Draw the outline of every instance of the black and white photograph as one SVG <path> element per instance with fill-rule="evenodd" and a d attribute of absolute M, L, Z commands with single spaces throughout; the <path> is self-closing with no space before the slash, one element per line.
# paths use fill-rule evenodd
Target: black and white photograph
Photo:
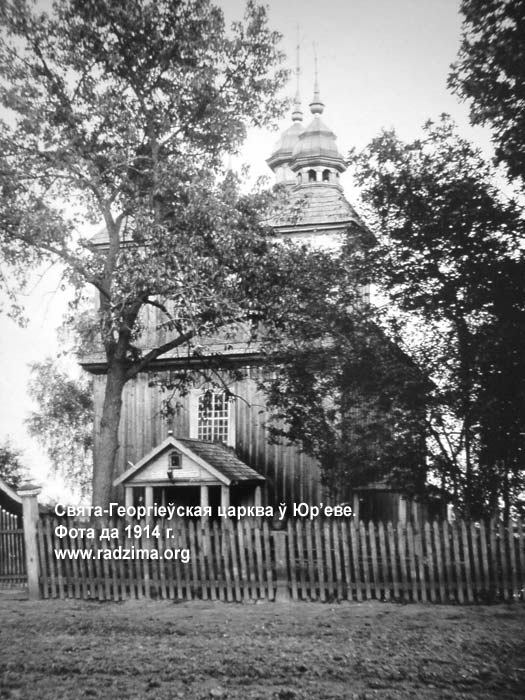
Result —
<path fill-rule="evenodd" d="M 519 700 L 525 692 L 525 0 L 0 0 L 0 700 L 443 700 Z"/>

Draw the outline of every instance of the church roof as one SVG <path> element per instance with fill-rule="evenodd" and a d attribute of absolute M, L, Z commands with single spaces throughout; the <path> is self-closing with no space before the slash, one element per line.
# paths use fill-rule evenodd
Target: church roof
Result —
<path fill-rule="evenodd" d="M 284 131 L 275 146 L 271 155 L 266 161 L 270 168 L 274 169 L 279 166 L 290 162 L 293 150 L 300 136 L 304 131 L 304 127 L 300 121 L 295 121 L 289 128 Z"/>
<path fill-rule="evenodd" d="M 213 475 L 226 485 L 233 485 L 238 483 L 263 482 L 265 478 L 237 457 L 232 449 L 220 443 L 187 438 L 179 438 L 170 434 L 164 441 L 155 447 L 139 461 L 114 480 L 114 485 L 124 484 L 129 481 L 149 465 L 156 462 L 162 455 L 173 448 L 186 455 L 189 459 L 198 464 L 207 472 Z"/>
<path fill-rule="evenodd" d="M 290 198 L 283 210 L 274 215 L 268 223 L 274 228 L 327 225 L 355 223 L 359 225 L 364 226 L 356 211 L 346 199 L 340 186 L 332 183 L 313 182 L 298 186 L 289 194 Z"/>
<path fill-rule="evenodd" d="M 250 467 L 236 456 L 233 450 L 220 443 L 187 438 L 178 438 L 178 442 L 184 445 L 194 454 L 198 456 L 213 467 L 220 472 L 233 483 L 252 481 L 263 481 L 266 479 Z"/>
<path fill-rule="evenodd" d="M 324 123 L 318 114 L 315 114 L 314 119 L 307 128 L 303 130 L 299 136 L 293 149 L 290 162 L 290 166 L 293 171 L 297 171 L 303 167 L 318 166 L 326 165 L 334 168 L 340 172 L 346 171 L 346 164 L 336 144 L 336 136 Z"/>

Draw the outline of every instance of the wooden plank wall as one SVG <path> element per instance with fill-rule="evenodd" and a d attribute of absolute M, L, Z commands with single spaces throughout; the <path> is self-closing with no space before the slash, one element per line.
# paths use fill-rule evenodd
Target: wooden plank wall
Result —
<path fill-rule="evenodd" d="M 75 523 L 46 516 L 41 518 L 38 528 L 41 591 L 44 598 L 79 598 L 117 601 L 133 598 L 197 599 L 230 601 L 275 600 L 278 587 L 285 585 L 278 597 L 309 601 L 358 601 L 374 599 L 387 601 L 461 603 L 521 601 L 525 585 L 525 541 L 522 522 L 515 522 L 506 527 L 502 523 L 426 522 L 420 530 L 410 525 L 394 528 L 391 523 L 367 523 L 337 519 L 289 521 L 285 532 L 271 531 L 266 521 L 215 522 L 182 520 L 158 523 L 160 535 L 150 536 L 144 530 L 144 522 L 111 522 L 104 525 L 118 530 L 118 539 L 92 540 L 55 536 L 56 525 L 76 527 Z M 104 549 L 119 549 L 159 551 L 159 559 L 133 558 L 104 558 Z M 187 564 L 176 558 L 166 559 L 166 549 L 190 549 L 191 559 Z M 125 527 L 142 527 L 141 537 L 127 537 Z M 54 550 L 68 550 L 74 554 L 64 559 L 58 559 Z M 284 541 L 284 564 L 279 568 Z M 173 531 L 166 536 L 167 524 Z"/>
<path fill-rule="evenodd" d="M 235 422 L 235 448 L 239 457 L 267 479 L 264 496 L 265 502 L 275 505 L 281 503 L 317 503 L 323 501 L 324 495 L 317 461 L 305 454 L 296 446 L 285 444 L 270 444 L 266 423 L 268 419 L 263 394 L 257 390 L 256 379 L 259 368 L 246 367 L 245 378 L 232 380 L 229 387 L 236 398 L 233 403 L 233 414 Z M 119 433 L 119 451 L 117 455 L 117 473 L 121 474 L 129 467 L 129 463 L 135 464 L 166 438 L 169 430 L 179 437 L 190 437 L 190 395 L 176 397 L 173 404 L 179 406 L 170 424 L 163 416 L 162 403 L 169 394 L 157 385 L 151 386 L 151 378 L 146 374 L 142 374 L 125 386 Z M 95 427 L 100 424 L 106 376 L 94 376 Z M 95 442 L 100 438 L 96 428 L 94 435 Z M 159 377 L 163 376 L 167 381 L 167 373 L 160 373 Z"/>
<path fill-rule="evenodd" d="M 0 508 L 0 588 L 7 588 L 22 585 L 26 583 L 26 566 L 23 529 L 19 525 L 19 516 Z"/>

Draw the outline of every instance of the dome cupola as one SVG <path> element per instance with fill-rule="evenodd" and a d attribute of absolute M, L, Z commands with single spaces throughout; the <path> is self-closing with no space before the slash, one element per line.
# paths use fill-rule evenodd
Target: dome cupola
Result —
<path fill-rule="evenodd" d="M 290 161 L 290 168 L 297 176 L 297 180 L 299 184 L 310 182 L 325 182 L 338 183 L 340 173 L 344 172 L 347 167 L 343 157 L 337 147 L 335 134 L 327 127 L 321 119 L 324 109 L 324 104 L 320 98 L 316 66 L 316 71 L 313 100 L 310 104 L 310 110 L 314 118 L 307 128 L 302 130 L 294 145 Z"/>
<path fill-rule="evenodd" d="M 266 161 L 268 165 L 276 175 L 277 184 L 295 184 L 296 177 L 290 168 L 290 162 L 293 150 L 300 136 L 304 132 L 303 117 L 300 95 L 300 67 L 299 44 L 297 46 L 297 57 L 296 76 L 297 84 L 292 113 L 292 125 L 285 130 L 276 144 L 271 155 Z"/>
<path fill-rule="evenodd" d="M 285 130 L 276 144 L 271 155 L 266 162 L 276 175 L 278 182 L 295 182 L 295 176 L 289 166 L 292 154 L 300 135 L 304 132 L 303 117 L 299 96 L 297 93 L 294 103 L 294 109 L 292 113 L 292 125 Z"/>

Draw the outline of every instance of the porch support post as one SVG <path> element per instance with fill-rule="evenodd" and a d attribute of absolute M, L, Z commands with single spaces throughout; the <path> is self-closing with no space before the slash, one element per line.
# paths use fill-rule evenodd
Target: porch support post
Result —
<path fill-rule="evenodd" d="M 39 511 L 37 498 L 41 491 L 41 488 L 27 482 L 18 490 L 18 494 L 22 499 L 24 537 L 29 600 L 37 600 L 40 598 L 39 582 L 39 565 L 37 541 L 37 526 L 39 518 Z"/>
<path fill-rule="evenodd" d="M 125 488 L 125 504 L 126 510 L 134 505 L 133 504 L 133 487 L 127 486 Z"/>
<path fill-rule="evenodd" d="M 201 484 L 200 489 L 200 505 L 202 509 L 208 508 L 209 504 L 209 493 L 208 486 L 206 485 Z M 207 518 L 207 516 L 203 514 L 202 518 Z"/>
<path fill-rule="evenodd" d="M 146 509 L 152 508 L 153 506 L 153 487 L 151 486 L 146 486 L 145 489 L 145 505 Z"/>
<path fill-rule="evenodd" d="M 225 485 L 221 486 L 221 505 L 223 509 L 228 508 L 230 505 L 230 490 L 229 486 L 223 486 Z"/>

